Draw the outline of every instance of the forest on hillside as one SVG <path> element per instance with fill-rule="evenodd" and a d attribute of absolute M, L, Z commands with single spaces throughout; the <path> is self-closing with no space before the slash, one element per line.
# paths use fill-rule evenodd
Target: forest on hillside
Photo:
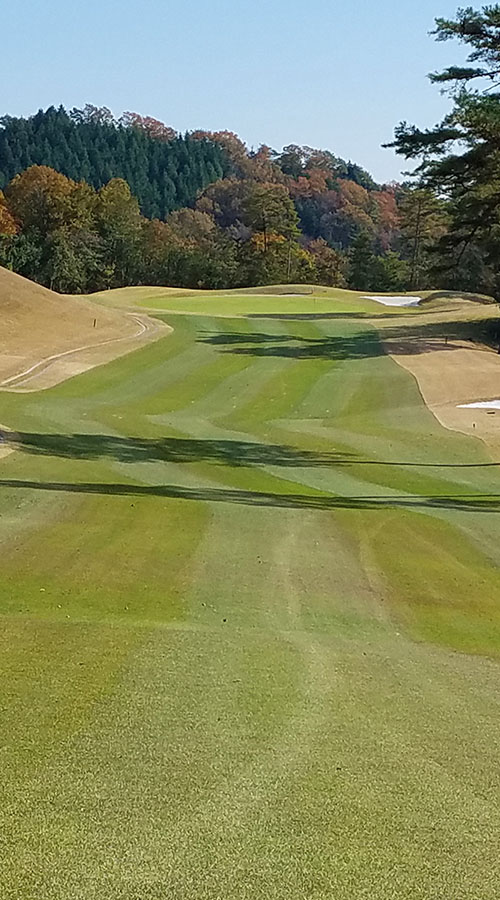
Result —
<path fill-rule="evenodd" d="M 98 190 L 115 176 L 127 181 L 133 194 L 138 198 L 144 216 L 163 219 L 176 208 L 193 205 L 199 192 L 209 184 L 223 177 L 228 172 L 228 161 L 221 145 L 203 136 L 178 135 L 161 123 L 129 113 L 116 122 L 108 109 L 89 106 L 81 110 L 73 110 L 69 115 L 64 108 L 50 108 L 26 119 L 4 116 L 0 121 L 0 189 L 4 189 L 14 176 L 33 165 L 48 166 L 77 182 L 84 181 Z"/>
<path fill-rule="evenodd" d="M 290 145 L 277 152 L 265 144 L 252 151 L 232 132 L 196 131 L 183 135 L 156 119 L 127 111 L 117 120 L 107 108 L 88 105 L 81 109 L 50 108 L 29 118 L 0 118 L 0 251 L 0 264 L 61 292 L 86 292 L 134 284 L 166 285 L 217 289 L 273 283 L 315 283 L 363 290 L 396 291 L 441 287 L 494 293 L 494 275 L 478 242 L 470 241 L 466 251 L 451 239 L 454 205 L 437 184 L 422 177 L 413 183 L 378 185 L 364 169 L 325 150 Z M 400 126 L 398 152 L 404 151 Z"/>

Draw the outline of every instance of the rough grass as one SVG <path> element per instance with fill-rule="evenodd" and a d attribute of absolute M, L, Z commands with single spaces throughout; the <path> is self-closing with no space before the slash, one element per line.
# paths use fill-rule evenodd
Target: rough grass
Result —
<path fill-rule="evenodd" d="M 444 430 L 423 404 L 415 380 L 384 353 L 372 323 L 352 316 L 304 320 L 225 318 L 226 296 L 198 315 L 166 315 L 174 334 L 135 353 L 39 394 L 3 394 L 1 420 L 15 431 L 16 452 L 0 460 L 0 551 L 2 788 L 0 882 L 5 900 L 199 900 L 359 900 L 497 899 L 500 873 L 497 848 L 499 826 L 500 474 L 478 440 Z M 275 303 L 294 302 L 302 315 L 310 298 L 283 298 Z M 399 327 L 412 330 L 415 314 L 407 312 Z"/>

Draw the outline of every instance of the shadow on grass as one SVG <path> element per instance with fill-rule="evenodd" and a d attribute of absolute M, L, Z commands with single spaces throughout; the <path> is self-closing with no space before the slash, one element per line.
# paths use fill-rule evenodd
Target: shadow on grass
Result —
<path fill-rule="evenodd" d="M 154 438 L 122 437 L 104 434 L 70 434 L 12 433 L 4 432 L 3 441 L 23 451 L 34 455 L 75 459 L 95 459 L 108 458 L 127 463 L 134 463 L 160 461 L 175 463 L 209 463 L 235 467 L 242 466 L 262 466 L 305 467 L 328 466 L 356 461 L 354 454 L 331 451 L 324 453 L 299 449 L 290 446 L 233 440 L 206 440 L 168 437 Z"/>
<path fill-rule="evenodd" d="M 440 299 L 449 299 L 454 300 L 458 299 L 465 300 L 487 306 L 494 306 L 495 302 L 492 298 L 487 296 L 468 292 L 440 290 L 439 291 L 435 291 L 428 295 L 422 302 L 424 304 Z"/>
<path fill-rule="evenodd" d="M 252 313 L 246 314 L 245 318 L 252 319 L 262 319 L 292 321 L 312 321 L 352 319 L 357 320 L 363 319 L 386 318 L 399 318 L 399 314 L 395 313 L 387 313 L 383 312 L 379 313 L 363 312 L 335 312 L 329 313 L 325 312 L 321 313 L 307 312 L 309 313 Z"/>
<path fill-rule="evenodd" d="M 361 331 L 351 336 L 338 335 L 314 338 L 309 338 L 286 334 L 274 334 L 258 332 L 247 334 L 228 332 L 206 333 L 198 339 L 200 343 L 210 344 L 223 352 L 237 355 L 269 358 L 273 357 L 295 359 L 322 359 L 326 361 L 337 360 L 371 358 L 384 355 L 384 349 L 375 331 Z"/>
<path fill-rule="evenodd" d="M 285 312 L 279 313 L 247 313 L 244 318 L 251 319 L 264 319 L 290 321 L 354 320 L 369 320 L 374 321 L 390 319 L 401 319 L 401 315 L 418 315 L 418 310 L 407 307 L 403 313 L 391 312 L 389 306 L 380 305 L 378 310 L 374 308 L 367 312 L 321 312 L 289 313 Z M 430 309 L 424 308 L 422 303 L 419 308 L 428 317 L 432 315 L 442 315 L 444 308 Z M 449 313 L 457 311 L 459 307 L 448 306 L 445 310 Z"/>
<path fill-rule="evenodd" d="M 453 342 L 470 342 L 474 345 L 487 345 L 497 349 L 500 343 L 500 320 L 487 318 L 473 321 L 432 322 L 409 324 L 384 328 L 380 335 L 375 329 L 362 330 L 349 335 L 333 335 L 314 337 L 304 337 L 286 333 L 278 334 L 259 332 L 244 334 L 237 332 L 203 332 L 198 341 L 215 347 L 222 352 L 245 356 L 308 359 L 340 360 L 373 358 L 382 356 L 389 352 L 393 354 L 419 354 L 439 350 L 452 351 L 461 349 L 461 345 Z"/>
<path fill-rule="evenodd" d="M 468 469 L 500 467 L 500 462 L 456 463 L 366 459 L 349 452 L 304 450 L 287 445 L 269 444 L 231 440 L 209 440 L 166 437 L 157 439 L 81 433 L 59 434 L 2 432 L 2 442 L 27 453 L 39 456 L 86 460 L 109 459 L 124 463 L 158 462 L 183 463 L 207 463 L 235 467 L 262 466 L 295 467 L 380 466 L 425 468 Z"/>
<path fill-rule="evenodd" d="M 348 509 L 372 511 L 400 508 L 422 510 L 446 509 L 467 512 L 500 513 L 500 494 L 480 494 L 384 496 L 342 496 L 290 493 L 260 492 L 240 489 L 212 488 L 191 488 L 175 485 L 134 485 L 123 483 L 92 483 L 42 482 L 4 478 L 0 483 L 0 488 L 76 493 L 96 495 L 139 497 L 152 497 L 203 502 L 230 503 L 256 507 L 328 511 L 340 509 Z"/>

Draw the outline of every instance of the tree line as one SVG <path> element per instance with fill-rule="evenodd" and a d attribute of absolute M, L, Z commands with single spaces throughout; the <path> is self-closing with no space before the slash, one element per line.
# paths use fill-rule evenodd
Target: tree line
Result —
<path fill-rule="evenodd" d="M 88 105 L 81 109 L 50 108 L 27 119 L 4 117 L 0 124 L 0 264 L 62 292 L 87 292 L 139 283 L 220 289 L 248 285 L 307 282 L 372 291 L 394 291 L 441 288 L 494 292 L 491 268 L 477 228 L 465 251 L 456 241 L 457 199 L 444 191 L 435 170 L 429 171 L 428 152 L 415 183 L 377 185 L 367 171 L 326 151 L 291 144 L 277 152 L 265 145 L 250 151 L 234 132 L 194 131 L 183 136 L 156 119 L 127 111 L 117 121 L 108 109 Z M 405 155 L 417 155 L 418 132 L 403 125 L 397 130 L 396 149 Z"/>
<path fill-rule="evenodd" d="M 84 109 L 73 109 L 69 114 L 63 107 L 46 109 L 27 119 L 4 116 L 0 119 L 0 189 L 4 189 L 13 177 L 33 165 L 48 166 L 77 182 L 84 181 L 98 190 L 115 176 L 127 181 L 133 194 L 138 198 L 143 214 L 150 218 L 164 218 L 174 209 L 193 204 L 200 190 L 227 173 L 228 162 L 222 146 L 202 136 L 180 135 L 157 120 L 126 112 L 117 122 L 109 110 L 88 104 Z"/>
<path fill-rule="evenodd" d="M 49 167 L 35 164 L 14 177 L 0 196 L 0 264 L 62 293 L 82 293 L 135 284 L 167 285 L 216 289 L 272 283 L 314 283 L 362 289 L 403 290 L 410 277 L 410 264 L 389 246 L 394 239 L 404 243 L 403 233 L 396 225 L 396 199 L 391 192 L 377 192 L 377 210 L 385 196 L 392 214 L 371 219 L 369 212 L 352 200 L 364 199 L 365 188 L 345 179 L 341 187 L 323 192 L 338 197 L 334 226 L 355 236 L 350 243 L 305 235 L 289 184 L 272 178 L 271 163 L 264 154 L 251 165 L 262 170 L 259 177 L 245 178 L 234 176 L 221 179 L 200 192 L 194 205 L 174 210 L 163 220 L 144 217 L 127 181 L 114 177 L 98 190 L 83 181 L 75 181 Z M 302 198 L 316 200 L 316 194 L 298 185 Z M 333 227 L 333 213 L 324 229 Z"/>

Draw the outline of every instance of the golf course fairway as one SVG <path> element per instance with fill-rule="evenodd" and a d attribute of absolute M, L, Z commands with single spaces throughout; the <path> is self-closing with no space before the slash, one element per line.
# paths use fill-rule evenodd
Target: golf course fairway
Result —
<path fill-rule="evenodd" d="M 467 322 L 484 316 L 486 307 L 434 300 L 426 309 L 387 309 L 346 294 L 336 307 L 326 291 L 319 299 L 274 296 L 266 314 L 262 296 L 238 304 L 238 295 L 179 297 L 141 287 L 136 304 L 174 329 L 148 345 L 45 390 L 1 391 L 0 416 L 9 453 L 0 458 L 0 717 L 0 895 L 3 900 L 498 900 L 500 880 L 500 465 L 492 449 L 476 436 L 445 428 L 423 401 L 417 381 L 396 356 L 418 334 L 415 353 L 433 355 L 433 340 L 466 338 Z M 98 301 L 133 308 L 135 292 L 129 289 Z M 477 427 L 500 420 L 475 409 Z"/>

